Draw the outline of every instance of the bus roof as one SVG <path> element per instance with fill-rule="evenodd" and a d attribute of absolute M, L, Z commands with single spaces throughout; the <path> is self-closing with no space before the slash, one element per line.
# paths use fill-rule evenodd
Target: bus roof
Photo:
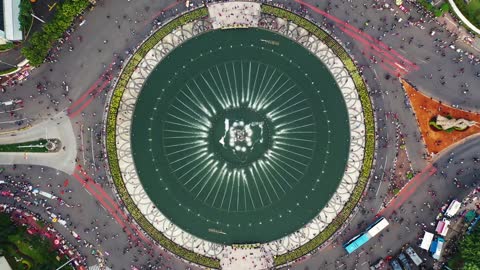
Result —
<path fill-rule="evenodd" d="M 429 250 L 429 248 L 432 242 L 434 235 L 432 233 L 425 231 L 425 233 L 421 244 L 420 247 L 421 248 L 425 250 Z"/>
<path fill-rule="evenodd" d="M 368 241 L 370 238 L 367 234 L 363 234 L 355 240 L 349 244 L 344 247 L 349 254 L 353 252 Z"/>
<path fill-rule="evenodd" d="M 389 223 L 385 218 L 381 218 L 377 224 L 376 224 L 366 232 L 369 234 L 372 238 L 373 237 L 379 233 L 389 225 Z"/>
<path fill-rule="evenodd" d="M 353 252 L 359 248 L 361 246 L 367 242 L 381 231 L 386 227 L 388 226 L 389 222 L 383 217 L 381 217 L 374 222 L 369 226 L 367 227 L 365 231 L 358 235 L 354 237 L 349 241 L 343 245 L 347 252 L 349 254 Z"/>
<path fill-rule="evenodd" d="M 49 193 L 43 191 L 39 191 L 39 194 L 50 199 L 56 199 L 57 197 Z"/>

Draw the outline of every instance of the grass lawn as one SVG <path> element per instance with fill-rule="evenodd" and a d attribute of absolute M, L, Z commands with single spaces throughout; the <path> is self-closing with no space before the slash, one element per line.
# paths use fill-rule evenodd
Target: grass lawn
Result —
<path fill-rule="evenodd" d="M 48 152 L 47 148 L 45 146 L 47 142 L 47 140 L 43 139 L 35 141 L 25 142 L 14 144 L 0 145 L 0 152 Z"/>
<path fill-rule="evenodd" d="M 26 227 L 21 226 L 17 226 L 9 219 L 9 215 L 0 213 L 0 256 L 5 256 L 7 260 L 11 265 L 13 270 L 26 270 L 30 269 L 41 270 L 48 270 L 55 269 L 67 261 L 67 258 L 62 258 L 59 262 L 57 259 L 58 253 L 52 250 L 52 246 L 49 240 L 43 239 L 38 236 L 29 235 L 26 231 Z M 73 269 L 69 265 L 63 269 Z"/>
<path fill-rule="evenodd" d="M 45 245 L 40 239 L 34 239 L 39 237 L 33 237 L 30 239 L 28 239 L 22 235 L 18 234 L 8 236 L 8 240 L 15 245 L 16 245 L 19 251 L 20 252 L 32 258 L 36 263 L 44 264 L 49 257 L 49 246 Z"/>
<path fill-rule="evenodd" d="M 463 0 L 454 0 L 455 3 L 461 11 L 464 16 L 473 24 L 477 27 L 480 28 L 480 0 L 471 0 L 468 4 Z"/>
<path fill-rule="evenodd" d="M 479 11 L 480 9 L 480 0 L 471 0 L 468 6 L 471 10 L 474 10 Z"/>

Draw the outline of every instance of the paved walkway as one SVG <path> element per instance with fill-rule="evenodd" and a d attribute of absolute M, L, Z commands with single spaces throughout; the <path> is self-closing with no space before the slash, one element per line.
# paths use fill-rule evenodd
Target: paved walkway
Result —
<path fill-rule="evenodd" d="M 456 34 L 458 37 L 456 45 L 461 47 L 463 49 L 472 53 L 476 53 L 480 52 L 480 38 L 476 37 L 472 35 L 453 18 L 450 13 L 446 13 L 441 17 L 437 18 L 437 21 L 445 25 L 445 29 L 452 33 Z M 469 40 L 474 40 L 470 44 Z"/>
<path fill-rule="evenodd" d="M 243 27 L 257 27 L 260 16 L 261 10 L 260 3 L 244 2 L 227 2 L 223 3 L 215 3 L 208 6 L 209 13 L 214 29 L 230 28 Z"/>
<path fill-rule="evenodd" d="M 263 248 L 237 248 L 229 246 L 222 252 L 220 256 L 220 260 L 221 268 L 225 270 L 250 270 L 271 269 L 273 266 L 273 254 L 270 253 Z"/>
<path fill-rule="evenodd" d="M 77 154 L 77 150 L 75 136 L 71 123 L 68 117 L 65 113 L 61 113 L 31 128 L 24 130 L 0 135 L 0 144 L 9 144 L 37 140 L 43 138 L 55 138 L 60 139 L 62 148 L 57 152 L 51 153 L 2 153 L 0 156 L 0 164 L 8 165 L 15 164 L 20 164 L 37 165 L 51 167 L 69 174 L 73 173 L 75 166 L 75 158 Z"/>

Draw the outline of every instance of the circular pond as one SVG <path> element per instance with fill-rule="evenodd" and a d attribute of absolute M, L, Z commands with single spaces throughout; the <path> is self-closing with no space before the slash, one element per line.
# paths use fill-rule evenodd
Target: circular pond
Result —
<path fill-rule="evenodd" d="M 258 29 L 213 30 L 197 36 L 183 43 L 164 58 L 150 74 L 143 86 L 136 102 L 131 130 L 131 144 L 134 163 L 143 188 L 157 208 L 178 227 L 200 238 L 213 242 L 226 244 L 239 243 L 262 243 L 281 238 L 299 229 L 317 215 L 329 200 L 343 177 L 347 162 L 350 144 L 349 117 L 343 96 L 330 72 L 319 59 L 294 41 L 269 31 Z"/>

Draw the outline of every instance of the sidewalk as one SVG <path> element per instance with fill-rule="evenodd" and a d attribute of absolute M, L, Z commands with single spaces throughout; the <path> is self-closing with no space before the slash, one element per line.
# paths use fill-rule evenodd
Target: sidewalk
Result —
<path fill-rule="evenodd" d="M 480 51 L 480 38 L 471 35 L 465 28 L 455 21 L 455 19 L 449 13 L 445 13 L 442 17 L 436 18 L 440 24 L 444 24 L 446 29 L 451 33 L 458 35 L 457 43 L 461 43 L 461 48 L 471 53 L 478 54 Z M 472 43 L 468 42 L 469 39 L 474 41 Z"/>

